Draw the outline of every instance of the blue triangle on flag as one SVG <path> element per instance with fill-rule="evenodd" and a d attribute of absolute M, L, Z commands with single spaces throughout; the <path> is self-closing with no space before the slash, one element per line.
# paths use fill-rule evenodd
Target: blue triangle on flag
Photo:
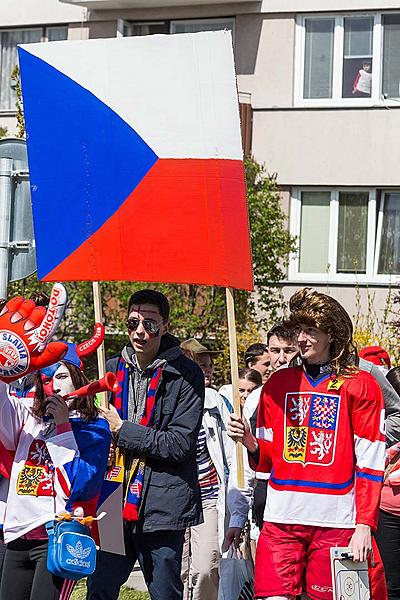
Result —
<path fill-rule="evenodd" d="M 114 214 L 149 171 L 158 158 L 154 152 L 138 134 L 117 114 L 93 94 L 64 74 L 24 49 L 18 48 L 23 92 L 35 235 L 39 278 L 43 278 L 90 237 Z"/>

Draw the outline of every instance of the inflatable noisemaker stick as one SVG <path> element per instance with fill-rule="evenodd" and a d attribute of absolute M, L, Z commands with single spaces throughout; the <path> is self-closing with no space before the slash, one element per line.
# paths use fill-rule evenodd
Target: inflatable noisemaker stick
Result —
<path fill-rule="evenodd" d="M 76 352 L 79 358 L 81 359 L 90 355 L 96 350 L 98 351 L 99 347 L 103 346 L 104 334 L 105 332 L 103 324 L 100 322 L 96 322 L 93 336 L 88 340 L 76 346 Z M 104 391 L 114 391 L 110 388 L 105 387 L 97 391 L 106 399 L 102 401 L 102 406 L 107 406 L 107 395 Z M 113 375 L 111 373 L 107 374 L 107 378 L 105 377 L 105 373 L 103 373 L 102 377 L 98 378 L 103 382 L 107 381 L 110 382 L 111 380 L 109 375 Z M 94 395 L 98 392 L 94 392 L 90 395 Z M 76 395 L 76 392 L 73 393 Z"/>
<path fill-rule="evenodd" d="M 92 283 L 94 304 L 95 320 L 98 323 L 103 323 L 103 316 L 100 285 L 98 281 L 93 281 Z M 98 372 L 99 378 L 103 378 L 106 372 L 105 350 L 104 339 L 97 348 L 97 352 Z M 100 403 L 103 408 L 107 408 L 108 406 L 107 394 L 101 392 L 100 399 Z"/>
<path fill-rule="evenodd" d="M 96 381 L 90 383 L 77 389 L 70 393 L 65 395 L 64 398 L 69 399 L 77 397 L 90 396 L 94 396 L 99 393 L 110 391 L 112 392 L 116 392 L 118 388 L 118 383 L 117 378 L 115 374 L 111 372 L 107 372 L 104 377 Z"/>
<path fill-rule="evenodd" d="M 237 341 L 235 315 L 233 288 L 226 288 L 226 295 L 229 341 L 232 390 L 233 405 L 235 414 L 241 416 L 242 413 L 239 395 Z M 237 470 L 237 482 L 240 489 L 244 489 L 244 474 L 243 451 L 243 447 L 241 443 L 237 441 L 236 448 Z"/>

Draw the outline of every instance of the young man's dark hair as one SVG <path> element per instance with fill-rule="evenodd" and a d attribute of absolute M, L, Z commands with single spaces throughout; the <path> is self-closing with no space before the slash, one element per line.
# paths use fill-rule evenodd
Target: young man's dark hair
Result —
<path fill-rule="evenodd" d="M 135 292 L 130 298 L 128 304 L 128 315 L 131 311 L 132 306 L 137 305 L 150 304 L 154 305 L 158 307 L 160 313 L 164 320 L 168 320 L 169 318 L 170 309 L 169 302 L 165 295 L 155 290 L 149 289 L 145 289 Z"/>
<path fill-rule="evenodd" d="M 277 337 L 291 342 L 296 339 L 293 329 L 289 329 L 282 324 L 284 323 L 277 323 L 267 332 L 267 346 L 272 336 L 277 336 Z"/>
<path fill-rule="evenodd" d="M 244 360 L 246 367 L 250 367 L 250 363 L 252 363 L 257 357 L 261 356 L 265 353 L 268 352 L 268 348 L 266 344 L 262 343 L 254 343 L 248 347 L 244 355 Z"/>

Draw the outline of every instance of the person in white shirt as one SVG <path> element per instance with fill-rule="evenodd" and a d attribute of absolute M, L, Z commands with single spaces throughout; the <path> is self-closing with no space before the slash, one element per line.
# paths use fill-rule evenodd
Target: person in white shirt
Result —
<path fill-rule="evenodd" d="M 219 580 L 218 570 L 221 553 L 228 549 L 232 543 L 239 544 L 241 532 L 247 521 L 252 493 L 250 486 L 255 472 L 249 469 L 246 452 L 243 456 L 245 463 L 245 489 L 238 489 L 235 446 L 227 435 L 227 423 L 229 419 L 229 411 L 223 397 L 215 390 L 210 387 L 212 383 L 212 360 L 210 355 L 215 354 L 193 338 L 181 343 L 182 351 L 199 365 L 204 374 L 206 389 L 203 417 L 197 445 L 197 463 L 204 518 L 204 523 L 189 528 L 186 532 L 182 563 L 182 579 L 184 583 L 184 599 L 201 600 L 217 600 Z"/>
<path fill-rule="evenodd" d="M 367 61 L 362 63 L 362 67 L 358 72 L 353 84 L 352 94 L 361 97 L 370 97 L 371 95 L 372 82 L 371 63 Z"/>

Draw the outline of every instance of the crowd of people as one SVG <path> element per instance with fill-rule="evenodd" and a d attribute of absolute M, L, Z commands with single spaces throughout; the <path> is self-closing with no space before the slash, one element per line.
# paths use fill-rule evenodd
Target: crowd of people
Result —
<path fill-rule="evenodd" d="M 110 552 L 94 526 L 92 533 L 99 545 L 95 569 L 87 579 L 87 600 L 114 600 L 138 561 L 152 600 L 218 600 L 219 568 L 223 553 L 248 541 L 254 562 L 254 598 L 276 600 L 303 598 L 330 600 L 334 597 L 330 549 L 345 547 L 352 562 L 367 564 L 370 593 L 372 600 L 400 600 L 400 368 L 392 366 L 386 350 L 375 346 L 358 351 L 354 344 L 352 321 L 343 307 L 332 297 L 304 287 L 291 297 L 287 320 L 270 328 L 265 343 L 255 342 L 245 352 L 239 372 L 240 414 L 234 414 L 231 382 L 217 390 L 213 383 L 213 357 L 218 354 L 196 339 L 181 341 L 169 333 L 169 300 L 157 290 L 140 290 L 130 297 L 127 314 L 127 340 L 119 355 L 107 361 L 107 370 L 115 374 L 118 383 L 107 407 L 100 406 L 93 395 L 73 395 L 87 380 L 83 371 L 81 347 L 69 342 L 32 343 L 37 327 L 47 321 L 46 300 L 14 298 L 0 306 L 0 509 L 2 527 L 0 600 L 69 600 L 76 581 L 52 573 L 48 566 L 48 524 L 58 517 L 69 519 L 95 518 L 105 497 L 105 483 L 121 491 L 118 515 L 106 514 L 101 523 L 123 521 L 124 553 Z M 237 441 L 244 445 L 243 485 L 238 486 Z M 95 350 L 102 337 L 82 346 Z"/>

